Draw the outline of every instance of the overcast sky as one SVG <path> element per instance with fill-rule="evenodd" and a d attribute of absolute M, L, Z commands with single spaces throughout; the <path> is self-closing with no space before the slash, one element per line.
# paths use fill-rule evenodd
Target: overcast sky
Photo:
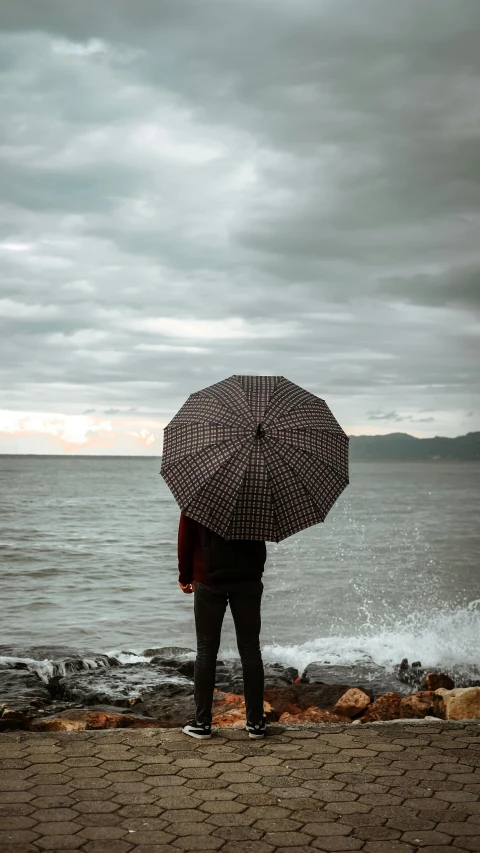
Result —
<path fill-rule="evenodd" d="M 161 453 L 162 429 L 191 392 L 233 374 L 282 374 L 325 399 L 348 434 L 406 432 L 419 436 L 456 435 L 480 428 L 479 384 L 480 156 L 480 3 L 476 0 L 100 0 L 0 0 L 1 217 L 0 222 L 0 453 Z"/>

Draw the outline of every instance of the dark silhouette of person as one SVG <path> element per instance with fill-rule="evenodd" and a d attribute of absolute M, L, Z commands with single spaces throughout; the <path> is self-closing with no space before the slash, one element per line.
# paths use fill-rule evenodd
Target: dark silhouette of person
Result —
<path fill-rule="evenodd" d="M 260 738 L 265 736 L 265 723 L 263 703 L 264 685 L 264 672 L 260 646 L 261 608 L 263 589 L 262 579 L 266 557 L 265 541 L 227 540 L 182 513 L 179 521 L 178 545 L 179 586 L 185 594 L 194 594 L 194 609 L 197 646 L 197 652 L 194 670 L 194 695 L 196 715 L 181 728 L 184 733 L 195 738 L 210 738 L 216 663 L 225 611 L 229 604 L 234 622 L 238 649 L 242 665 L 246 711 L 246 730 L 251 738 Z"/>

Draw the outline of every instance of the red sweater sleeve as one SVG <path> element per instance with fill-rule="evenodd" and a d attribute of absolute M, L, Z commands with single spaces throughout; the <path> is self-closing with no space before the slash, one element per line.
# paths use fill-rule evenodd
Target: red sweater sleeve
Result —
<path fill-rule="evenodd" d="M 179 523 L 178 534 L 178 558 L 179 580 L 181 584 L 193 583 L 194 559 L 194 554 L 197 535 L 197 527 L 196 522 L 185 515 L 181 514 Z"/>

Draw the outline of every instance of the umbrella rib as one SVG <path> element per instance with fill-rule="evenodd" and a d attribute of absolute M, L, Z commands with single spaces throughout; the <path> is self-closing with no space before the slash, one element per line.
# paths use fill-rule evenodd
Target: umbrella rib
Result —
<path fill-rule="evenodd" d="M 230 464 L 232 460 L 232 456 L 238 454 L 244 450 L 244 447 L 249 443 L 245 441 L 240 448 L 239 448 L 224 461 L 212 474 L 209 480 L 205 481 L 199 489 L 194 494 L 189 502 L 189 505 L 194 501 L 199 491 L 201 491 L 209 482 L 211 478 L 221 472 L 223 468 Z M 245 474 L 244 474 L 241 481 L 240 485 L 237 490 L 235 498 L 234 507 L 232 511 L 232 516 L 235 510 L 236 502 L 237 498 L 243 483 Z M 230 518 L 229 521 L 230 524 Z"/>
<path fill-rule="evenodd" d="M 341 436 L 348 438 L 348 436 L 342 431 L 335 431 L 331 429 L 327 428 L 318 428 L 310 426 L 278 426 L 274 424 L 270 428 L 279 431 L 287 431 L 289 430 L 294 431 L 297 433 L 313 433 L 316 435 L 324 435 L 322 434 Z"/>
<path fill-rule="evenodd" d="M 266 459 L 265 460 L 266 476 L 268 481 L 271 494 L 272 513 L 274 520 L 274 528 L 277 534 L 277 537 L 274 541 L 278 542 L 281 541 L 278 537 L 280 532 L 280 526 L 278 522 L 278 518 L 275 509 L 275 502 L 273 498 L 274 494 L 274 490 L 272 486 L 273 481 L 271 477 L 268 469 L 268 465 Z"/>
<path fill-rule="evenodd" d="M 186 454 L 175 460 L 168 463 L 164 466 L 162 466 L 162 470 L 166 472 L 171 468 L 171 466 L 194 458 L 199 455 L 204 451 L 210 448 L 220 448 L 235 440 L 246 442 L 248 440 L 241 437 L 237 439 L 229 438 L 222 442 L 214 442 L 199 448 L 192 453 Z M 238 451 L 236 448 L 231 455 Z"/>
<path fill-rule="evenodd" d="M 265 467 L 266 476 L 271 495 L 272 513 L 274 520 L 274 529 L 279 532 L 279 526 L 273 499 L 272 483 L 272 479 L 269 474 L 267 462 L 265 458 L 265 454 L 263 454 Z M 230 526 L 232 519 L 235 515 L 238 498 L 244 483 L 247 471 L 245 471 L 241 483 L 237 490 L 231 514 L 229 517 L 228 527 Z M 274 541 L 278 542 L 281 539 L 276 538 Z M 255 438 L 252 442 L 252 446 L 255 444 Z"/>
<path fill-rule="evenodd" d="M 289 428 L 288 426 L 282 426 L 282 420 L 290 418 L 301 412 L 305 409 L 314 408 L 320 417 L 331 416 L 331 423 L 337 425 L 339 434 L 347 435 L 346 434 L 323 399 L 319 398 L 315 398 L 315 400 L 307 404 L 304 402 L 295 403 L 291 408 L 281 412 L 270 422 L 266 414 L 265 421 L 270 426 L 278 429 Z M 308 427 L 289 427 L 299 429 L 314 429 L 319 432 L 333 432 L 332 427 L 328 428 Z"/>
<path fill-rule="evenodd" d="M 300 483 L 304 491 L 320 512 L 322 511 L 316 499 L 311 494 L 309 490 L 305 484 L 301 475 L 296 469 L 292 468 L 291 464 L 285 458 L 281 452 L 279 449 L 283 461 L 297 481 Z M 296 449 L 301 453 L 307 457 L 317 460 L 327 468 L 335 473 L 335 475 L 345 482 L 345 486 L 349 484 L 349 480 L 330 466 L 314 455 L 297 448 Z"/>
<path fill-rule="evenodd" d="M 271 428 L 280 430 L 287 429 L 294 429 L 298 431 L 306 431 L 311 430 L 317 433 L 332 433 L 348 437 L 339 424 L 338 425 L 338 430 L 333 429 L 330 425 L 330 427 L 304 426 L 287 425 L 281 424 L 282 418 L 280 417 L 269 425 Z M 285 416 L 291 417 L 293 409 L 289 412 Z"/>
<path fill-rule="evenodd" d="M 166 425 L 165 431 L 171 428 L 176 428 L 182 426 L 194 424 L 212 424 L 220 426 L 230 426 L 232 427 L 245 425 L 244 419 L 240 418 L 234 409 L 225 405 L 211 396 L 209 399 L 214 401 L 224 411 L 220 413 L 210 416 L 215 420 L 211 420 L 208 414 L 194 415 L 195 420 L 188 418 L 187 419 L 175 420 L 179 413 Z M 221 419 L 226 414 L 231 416 L 233 422 L 226 423 Z M 197 420 L 198 416 L 203 419 Z"/>
<path fill-rule="evenodd" d="M 231 429 L 239 428 L 245 424 L 243 422 L 225 423 L 220 420 L 210 420 L 206 418 L 202 420 L 191 420 L 174 422 L 173 420 L 166 426 L 164 431 L 190 426 L 202 426 L 207 425 L 212 426 L 216 426 L 220 428 L 233 428 Z"/>
<path fill-rule="evenodd" d="M 239 409 L 235 407 L 234 402 L 243 407 L 243 418 L 247 417 L 251 421 L 252 425 L 255 424 L 253 413 L 248 402 L 245 392 L 240 383 L 236 382 L 234 387 L 237 394 L 237 400 L 233 401 L 228 398 L 221 400 L 218 399 L 218 395 L 216 393 L 212 393 L 210 386 L 198 393 L 209 399 L 213 399 L 221 404 L 225 410 L 239 416 Z M 233 376 L 228 378 L 230 379 L 237 378 Z"/>
<path fill-rule="evenodd" d="M 291 385 L 299 391 L 309 395 L 309 399 L 308 403 L 305 402 L 305 398 L 300 402 L 296 402 L 288 408 L 282 410 L 279 414 L 279 418 L 287 415 L 299 408 L 303 407 L 306 405 L 310 405 L 315 402 L 325 402 L 325 401 L 302 388 L 291 383 L 282 376 L 276 386 L 268 403 L 264 418 L 265 423 L 269 422 L 270 416 L 269 409 L 272 408 L 275 401 L 276 394 L 281 391 L 285 383 Z"/>
<path fill-rule="evenodd" d="M 318 504 L 314 497 L 313 497 L 307 489 L 303 481 L 299 476 L 298 471 L 295 470 L 286 459 L 282 455 L 282 460 L 285 465 L 289 470 L 294 478 L 301 487 L 303 491 L 307 497 L 314 505 L 317 510 L 321 513 L 321 509 Z M 268 471 L 268 465 L 267 468 Z"/>
<path fill-rule="evenodd" d="M 243 474 L 242 479 L 238 488 L 235 494 L 235 501 L 234 499 L 232 510 L 228 518 L 228 523 L 226 526 L 226 531 L 230 527 L 231 523 L 236 511 L 237 504 L 238 498 L 244 483 L 246 474 L 246 469 Z"/>
<path fill-rule="evenodd" d="M 285 439 L 281 441 L 277 438 L 273 438 L 269 434 L 268 441 L 279 445 L 286 444 L 290 447 L 292 447 L 299 452 L 310 458 L 315 459 L 322 463 L 327 468 L 338 476 L 346 480 L 346 485 L 350 484 L 347 478 L 346 478 L 331 465 L 323 460 L 321 457 L 314 453 L 303 449 Z M 315 432 L 329 432 L 325 430 L 321 431 L 311 430 Z"/>

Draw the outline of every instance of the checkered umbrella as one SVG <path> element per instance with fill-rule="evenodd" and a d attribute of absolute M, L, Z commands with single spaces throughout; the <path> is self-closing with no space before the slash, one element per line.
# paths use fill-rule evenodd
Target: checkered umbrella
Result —
<path fill-rule="evenodd" d="M 227 539 L 279 541 L 305 528 L 325 520 L 327 514 L 348 483 L 348 438 L 324 401 L 281 376 L 245 376 L 235 375 L 191 395 L 165 429 L 161 473 L 183 512 Z"/>

